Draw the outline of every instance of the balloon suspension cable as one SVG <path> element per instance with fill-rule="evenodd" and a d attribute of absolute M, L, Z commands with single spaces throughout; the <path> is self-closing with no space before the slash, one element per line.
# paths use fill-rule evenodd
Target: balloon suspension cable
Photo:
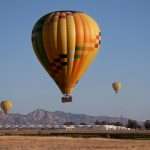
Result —
<path fill-rule="evenodd" d="M 64 96 L 60 99 L 62 99 L 62 103 L 72 102 L 72 97 L 70 95 L 66 94 L 64 94 Z"/>

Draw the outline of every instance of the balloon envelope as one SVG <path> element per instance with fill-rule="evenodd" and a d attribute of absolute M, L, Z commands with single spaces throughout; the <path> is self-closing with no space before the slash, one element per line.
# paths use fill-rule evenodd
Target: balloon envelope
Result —
<path fill-rule="evenodd" d="M 117 94 L 119 90 L 120 90 L 122 85 L 121 84 L 120 82 L 114 82 L 112 85 L 112 86 L 116 93 Z"/>
<path fill-rule="evenodd" d="M 99 26 L 93 18 L 84 13 L 75 11 L 55 11 L 57 12 L 52 12 L 40 18 L 34 26 L 32 33 L 32 43 L 34 51 L 38 59 L 45 69 L 55 82 L 63 94 L 70 94 L 74 88 L 78 81 L 82 76 L 93 61 L 99 51 L 101 39 L 101 34 Z"/>
<path fill-rule="evenodd" d="M 11 101 L 5 100 L 6 101 L 2 101 L 0 104 L 1 107 L 4 112 L 6 113 L 11 110 L 11 109 L 13 105 Z"/>

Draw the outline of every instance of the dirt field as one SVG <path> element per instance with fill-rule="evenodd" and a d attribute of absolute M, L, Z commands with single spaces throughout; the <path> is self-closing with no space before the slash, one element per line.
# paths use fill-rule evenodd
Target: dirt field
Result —
<path fill-rule="evenodd" d="M 150 140 L 122 140 L 114 139 L 96 138 L 81 138 L 61 137 L 48 137 L 30 136 L 0 136 L 0 150 L 150 150 Z"/>

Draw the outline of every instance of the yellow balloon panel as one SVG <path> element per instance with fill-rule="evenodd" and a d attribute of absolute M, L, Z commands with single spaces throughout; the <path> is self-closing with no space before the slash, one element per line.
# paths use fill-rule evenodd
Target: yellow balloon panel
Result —
<path fill-rule="evenodd" d="M 46 15 L 38 20 L 33 29 L 32 34 L 32 40 L 33 48 L 37 57 L 43 66 L 61 90 L 63 94 L 70 94 L 78 81 L 82 76 L 93 61 L 97 54 L 100 47 L 101 35 L 99 27 L 96 22 L 93 18 L 85 14 L 80 12 L 70 11 L 57 11 Z"/>

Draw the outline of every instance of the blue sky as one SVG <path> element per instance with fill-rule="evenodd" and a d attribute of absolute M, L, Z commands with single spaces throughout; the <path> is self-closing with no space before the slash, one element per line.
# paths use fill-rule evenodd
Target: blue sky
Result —
<path fill-rule="evenodd" d="M 11 112 L 26 114 L 38 108 L 45 109 L 49 111 L 62 111 L 76 113 L 83 113 L 91 115 L 97 115 L 118 116 L 122 115 L 129 118 L 144 121 L 150 118 L 150 52 L 150 0 L 113 0 L 99 0 L 91 1 L 83 0 L 79 1 L 63 0 L 51 0 L 47 1 L 39 0 L 26 1 L 14 0 L 11 2 L 8 0 L 1 0 L 0 11 L 0 83 L 0 100 L 9 99 L 13 101 L 14 106 Z M 33 51 L 31 41 L 31 35 L 32 29 L 37 20 L 45 14 L 56 10 L 76 10 L 84 12 L 93 17 L 99 23 L 102 33 L 102 45 L 99 53 L 94 62 L 86 73 L 82 78 L 72 93 L 73 99 L 73 103 L 63 104 L 61 102 L 61 93 L 55 84 L 42 67 L 38 61 Z M 123 85 L 120 92 L 116 97 L 111 85 L 113 81 L 120 81 Z"/>

